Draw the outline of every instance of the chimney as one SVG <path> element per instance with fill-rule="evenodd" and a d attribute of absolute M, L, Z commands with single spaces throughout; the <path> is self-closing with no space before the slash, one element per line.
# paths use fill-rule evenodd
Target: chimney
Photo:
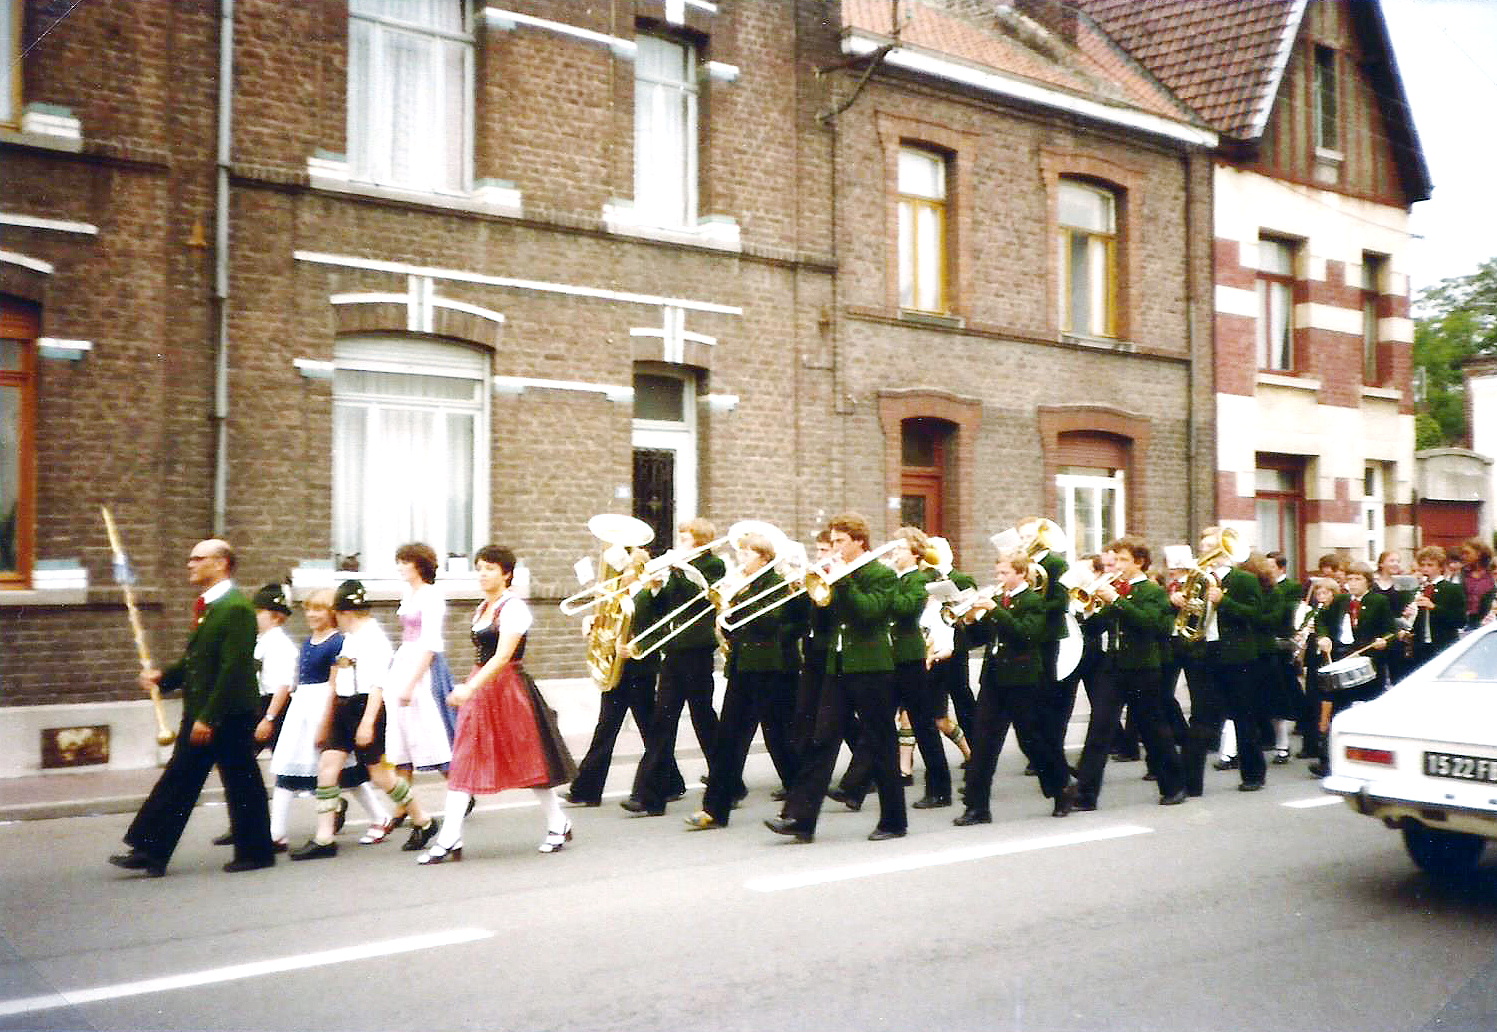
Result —
<path fill-rule="evenodd" d="M 1017 11 L 1041 25 L 1047 30 L 1071 45 L 1075 44 L 1077 39 L 1078 13 L 1066 0 L 1013 0 L 1013 6 Z"/>

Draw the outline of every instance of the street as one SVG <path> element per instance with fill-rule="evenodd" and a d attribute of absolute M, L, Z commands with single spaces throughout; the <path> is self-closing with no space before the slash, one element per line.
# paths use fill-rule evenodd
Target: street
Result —
<path fill-rule="evenodd" d="M 106 865 L 129 819 L 123 814 L 0 825 L 5 868 L 0 903 L 0 1029 L 616 1029 L 1353 1030 L 1490 1029 L 1497 1026 L 1493 981 L 1497 869 L 1445 886 L 1414 870 L 1396 834 L 1324 797 L 1301 763 L 1271 769 L 1265 792 L 1236 793 L 1236 772 L 1209 772 L 1205 797 L 1162 809 L 1140 763 L 1111 763 L 1099 810 L 1056 821 L 1010 747 L 995 782 L 992 826 L 952 828 L 958 808 L 912 812 L 909 837 L 879 844 L 864 841 L 877 817 L 873 796 L 860 814 L 828 802 L 814 845 L 797 845 L 767 832 L 772 768 L 756 751 L 745 775 L 752 792 L 728 829 L 689 833 L 680 824 L 699 797 L 700 759 L 682 762 L 693 791 L 664 818 L 630 817 L 616 806 L 633 766 L 616 766 L 601 809 L 570 809 L 577 837 L 560 855 L 538 855 L 541 821 L 526 792 L 485 798 L 468 824 L 464 862 L 423 870 L 397 844 L 356 845 L 362 822 L 350 820 L 339 857 L 230 876 L 219 871 L 230 850 L 208 844 L 226 820 L 221 806 L 199 808 L 165 880 L 146 880 Z M 311 828 L 311 801 L 293 807 L 293 840 Z M 427 776 L 421 795 L 437 803 L 441 783 Z"/>

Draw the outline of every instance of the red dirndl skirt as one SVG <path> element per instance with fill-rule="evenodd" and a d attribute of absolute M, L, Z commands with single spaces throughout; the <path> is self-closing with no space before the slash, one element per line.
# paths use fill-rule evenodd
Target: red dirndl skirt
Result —
<path fill-rule="evenodd" d="M 513 788 L 544 788 L 566 784 L 576 776 L 576 766 L 558 730 L 555 715 L 539 693 L 534 681 L 518 662 L 507 663 L 492 682 L 484 686 L 459 708 L 447 784 L 451 789 L 472 794 L 490 794 Z"/>

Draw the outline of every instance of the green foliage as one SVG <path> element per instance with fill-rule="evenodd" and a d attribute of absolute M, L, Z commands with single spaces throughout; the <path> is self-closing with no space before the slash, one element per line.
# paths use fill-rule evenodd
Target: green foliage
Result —
<path fill-rule="evenodd" d="M 1497 356 L 1497 257 L 1484 262 L 1474 274 L 1447 279 L 1421 292 L 1414 308 L 1421 313 L 1416 320 L 1413 359 L 1415 374 L 1423 380 L 1423 400 L 1416 425 L 1416 448 L 1460 445 L 1466 438 L 1465 394 L 1460 362 L 1477 355 Z"/>

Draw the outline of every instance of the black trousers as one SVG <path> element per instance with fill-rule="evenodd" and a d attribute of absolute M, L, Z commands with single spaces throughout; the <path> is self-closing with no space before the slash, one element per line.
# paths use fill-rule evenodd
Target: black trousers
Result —
<path fill-rule="evenodd" d="M 780 734 L 779 730 L 771 731 L 778 718 L 776 711 L 781 705 L 791 675 L 780 672 L 742 672 L 734 675 L 727 684 L 715 742 L 708 760 L 708 781 L 702 808 L 719 823 L 725 825 L 729 822 L 734 800 L 742 790 L 742 773 L 755 733 L 763 728 L 767 749 L 770 738 Z M 778 747 L 788 746 L 788 742 L 782 738 Z"/>
<path fill-rule="evenodd" d="M 1042 674 L 1037 697 L 1042 731 L 1064 759 L 1065 740 L 1074 706 L 1079 679 L 1073 676 L 1061 681 L 1056 674 L 1060 642 L 1047 642 L 1041 648 Z"/>
<path fill-rule="evenodd" d="M 1057 747 L 1045 721 L 1045 712 L 1040 702 L 1041 689 L 1039 685 L 1002 686 L 989 684 L 982 687 L 977 699 L 976 726 L 972 735 L 972 756 L 964 781 L 963 800 L 966 810 L 990 813 L 991 785 L 997 762 L 1010 727 L 1014 730 L 1021 748 L 1038 775 L 1042 792 L 1053 799 L 1071 779 L 1063 752 Z"/>
<path fill-rule="evenodd" d="M 712 707 L 713 685 L 713 648 L 701 648 L 667 654 L 662 661 L 657 698 L 645 739 L 645 752 L 637 769 L 631 795 L 651 810 L 663 809 L 671 792 L 669 771 L 674 767 L 677 732 L 683 708 L 689 708 L 693 728 L 704 755 L 710 756 L 717 730 L 717 716 Z"/>
<path fill-rule="evenodd" d="M 950 798 L 952 790 L 952 779 L 941 736 L 935 725 L 938 714 L 936 704 L 941 697 L 939 688 L 928 674 L 923 661 L 897 664 L 894 673 L 896 709 L 906 710 L 925 771 L 925 791 L 927 796 Z M 854 747 L 849 767 L 841 782 L 841 790 L 858 799 L 866 795 L 872 784 L 872 757 L 866 748 Z"/>
<path fill-rule="evenodd" d="M 173 751 L 163 772 L 124 836 L 124 841 L 135 850 L 165 864 L 172 857 L 211 769 L 217 765 L 225 791 L 236 860 L 267 861 L 274 860 L 266 792 L 261 770 L 255 758 L 259 748 L 253 737 L 258 711 L 226 715 L 207 745 L 192 745 L 190 737 L 194 721 L 184 716 Z"/>
<path fill-rule="evenodd" d="M 784 815 L 808 831 L 814 831 L 849 720 L 856 717 L 859 725 L 858 748 L 868 750 L 880 801 L 879 829 L 898 832 L 907 830 L 907 812 L 898 761 L 894 694 L 890 672 L 848 673 L 829 676 L 823 684 L 820 707 L 821 716 L 786 800 Z"/>
<path fill-rule="evenodd" d="M 613 690 L 601 694 L 598 720 L 588 750 L 578 768 L 578 773 L 571 784 L 570 795 L 574 802 L 601 802 L 618 735 L 626 716 L 631 712 L 642 736 L 649 732 L 654 705 L 655 687 L 658 671 L 653 665 L 645 666 L 629 663 L 619 683 Z M 685 785 L 673 755 L 665 760 L 662 776 L 666 781 L 665 793 L 667 797 L 684 793 Z"/>
<path fill-rule="evenodd" d="M 1149 768 L 1156 776 L 1161 796 L 1177 793 L 1184 786 L 1184 773 L 1165 712 L 1160 670 L 1117 670 L 1109 660 L 1110 675 L 1101 681 L 1092 697 L 1092 710 L 1085 743 L 1079 765 L 1078 790 L 1080 800 L 1095 803 L 1100 793 L 1104 770 L 1115 740 L 1115 731 L 1119 715 L 1126 704 L 1132 722 L 1136 725 L 1149 759 Z"/>
<path fill-rule="evenodd" d="M 934 703 L 937 718 L 945 714 L 946 700 L 950 699 L 950 709 L 958 725 L 969 733 L 975 724 L 975 698 L 970 685 L 970 672 L 969 653 L 967 649 L 959 649 L 948 659 L 939 661 L 932 665 L 929 672 L 936 694 Z"/>
<path fill-rule="evenodd" d="M 1266 771 L 1260 729 L 1262 718 L 1261 689 L 1254 679 L 1261 667 L 1253 661 L 1239 663 L 1223 662 L 1217 654 L 1217 643 L 1207 643 L 1205 659 L 1198 663 L 1187 662 L 1186 673 L 1191 696 L 1191 712 L 1184 761 L 1187 790 L 1198 796 L 1203 790 L 1206 755 L 1216 746 L 1224 719 L 1233 719 L 1238 741 L 1238 760 L 1242 783 L 1264 782 Z"/>

